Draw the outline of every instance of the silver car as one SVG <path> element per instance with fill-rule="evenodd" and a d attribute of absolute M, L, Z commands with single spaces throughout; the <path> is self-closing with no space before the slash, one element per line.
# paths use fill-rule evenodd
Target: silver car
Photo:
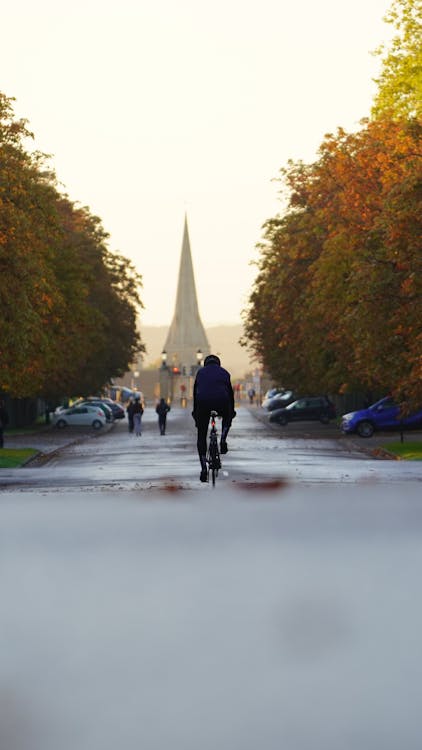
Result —
<path fill-rule="evenodd" d="M 92 428 L 97 430 L 102 428 L 106 423 L 106 418 L 103 410 L 96 406 L 82 405 L 78 405 L 55 412 L 53 416 L 53 423 L 59 428 L 63 428 L 67 426 L 91 426 Z"/>

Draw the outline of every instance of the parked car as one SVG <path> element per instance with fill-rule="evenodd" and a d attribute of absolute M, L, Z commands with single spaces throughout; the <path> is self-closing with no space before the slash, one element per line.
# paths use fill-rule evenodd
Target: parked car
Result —
<path fill-rule="evenodd" d="M 277 394 L 269 400 L 268 404 L 266 407 L 269 412 L 283 408 L 297 400 L 297 395 L 295 395 L 293 391 L 289 390 Z"/>
<path fill-rule="evenodd" d="M 376 430 L 396 430 L 422 427 L 422 409 L 417 411 L 410 415 L 401 417 L 400 412 L 400 405 L 395 402 L 393 398 L 388 396 L 384 398 L 367 408 L 357 411 L 348 413 L 342 416 L 342 420 L 341 427 L 344 433 L 356 433 L 361 437 L 370 438 Z"/>
<path fill-rule="evenodd" d="M 109 405 L 107 404 L 101 399 L 87 398 L 89 399 L 81 399 L 76 402 L 73 406 L 85 405 L 94 406 L 100 408 L 103 412 L 105 416 L 107 422 L 113 422 L 114 418 L 113 412 Z"/>
<path fill-rule="evenodd" d="M 316 397 L 308 397 L 297 400 L 291 403 L 287 407 L 272 411 L 269 416 L 269 421 L 278 423 L 284 425 L 291 421 L 319 421 L 325 424 L 336 417 L 336 412 L 334 404 L 325 396 L 318 396 Z"/>
<path fill-rule="evenodd" d="M 113 419 L 121 419 L 125 417 L 125 411 L 123 407 L 115 402 L 111 399 L 107 397 L 88 397 L 87 399 L 83 399 L 85 403 L 91 403 L 99 405 L 103 405 L 107 407 L 107 409 L 111 411 Z"/>
<path fill-rule="evenodd" d="M 106 418 L 104 413 L 98 406 L 82 405 L 77 405 L 66 409 L 56 410 L 53 415 L 53 423 L 59 428 L 63 428 L 67 426 L 90 426 L 94 429 L 101 429 L 106 423 Z"/>
<path fill-rule="evenodd" d="M 125 418 L 125 410 L 123 406 L 114 401 L 110 398 L 105 397 L 101 399 L 107 406 L 109 406 L 113 413 L 114 419 L 121 419 Z M 90 400 L 92 399 L 87 399 Z"/>
<path fill-rule="evenodd" d="M 266 393 L 264 395 L 264 399 L 269 399 L 276 395 L 276 394 L 284 392 L 283 391 L 283 389 L 279 387 L 274 387 L 266 391 Z"/>
<path fill-rule="evenodd" d="M 263 399 L 262 404 L 261 404 L 263 408 L 268 408 L 268 405 L 272 398 L 276 396 L 280 395 L 284 392 L 282 389 L 278 388 L 272 388 L 266 392 Z"/>

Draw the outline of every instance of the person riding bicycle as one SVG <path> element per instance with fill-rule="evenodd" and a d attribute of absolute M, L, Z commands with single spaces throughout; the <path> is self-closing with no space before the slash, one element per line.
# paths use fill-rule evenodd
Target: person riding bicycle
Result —
<path fill-rule="evenodd" d="M 201 468 L 200 481 L 207 482 L 207 472 L 206 457 L 207 447 L 206 443 L 210 414 L 213 409 L 222 417 L 222 430 L 220 446 L 221 455 L 227 453 L 227 436 L 233 419 L 236 415 L 234 404 L 234 394 L 232 386 L 230 373 L 222 367 L 218 356 L 210 354 L 204 359 L 204 367 L 199 369 L 196 375 L 193 392 L 193 409 L 192 413 L 197 429 L 197 447 Z"/>

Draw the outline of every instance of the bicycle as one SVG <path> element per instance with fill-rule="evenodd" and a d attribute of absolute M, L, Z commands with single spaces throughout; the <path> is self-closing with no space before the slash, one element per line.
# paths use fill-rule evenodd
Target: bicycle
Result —
<path fill-rule="evenodd" d="M 206 459 L 207 463 L 208 481 L 211 474 L 213 488 L 215 485 L 215 480 L 218 475 L 218 472 L 221 467 L 220 454 L 218 444 L 218 435 L 216 427 L 216 418 L 218 415 L 216 411 L 211 411 L 210 415 L 211 425 L 209 436 L 209 442 Z"/>

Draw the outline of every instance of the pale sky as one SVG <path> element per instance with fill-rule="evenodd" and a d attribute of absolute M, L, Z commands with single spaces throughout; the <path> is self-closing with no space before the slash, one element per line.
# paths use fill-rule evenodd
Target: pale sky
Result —
<path fill-rule="evenodd" d="M 142 296 L 145 306 L 141 319 L 145 325 L 169 325 L 173 314 L 185 210 L 188 216 L 192 254 L 201 316 L 205 326 L 239 322 L 257 270 L 250 263 L 257 258 L 256 244 L 262 238 L 261 225 L 281 210 L 275 179 L 289 158 L 312 161 L 325 134 L 341 126 L 349 130 L 358 130 L 360 118 L 369 115 L 380 60 L 369 53 L 392 33 L 382 19 L 391 4 L 389 0 L 191 0 L 120 0 L 114 3 L 107 0 L 15 0 L 1 9 L 0 91 L 16 98 L 15 113 L 29 120 L 37 148 L 52 155 L 52 164 L 71 199 L 89 207 L 110 234 L 110 247 L 132 260 L 143 277 Z"/>

